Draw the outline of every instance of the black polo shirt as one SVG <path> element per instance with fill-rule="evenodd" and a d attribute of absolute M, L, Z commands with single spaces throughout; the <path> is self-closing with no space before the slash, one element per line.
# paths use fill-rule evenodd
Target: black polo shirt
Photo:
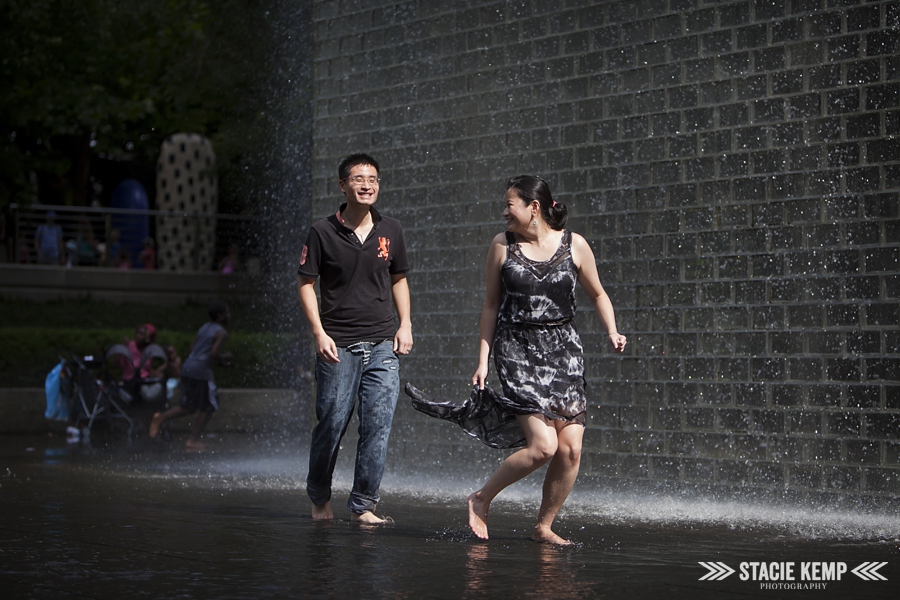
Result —
<path fill-rule="evenodd" d="M 345 207 L 343 203 L 337 213 L 314 223 L 311 227 L 301 255 L 298 271 L 300 277 L 319 280 L 321 305 L 320 318 L 325 331 L 340 348 L 358 342 L 378 342 L 393 338 L 397 329 L 392 300 L 392 275 L 407 273 L 410 269 L 401 225 L 397 220 L 380 215 L 374 208 L 370 208 L 374 225 L 365 241 L 361 243 L 355 233 L 341 222 L 340 213 Z"/>

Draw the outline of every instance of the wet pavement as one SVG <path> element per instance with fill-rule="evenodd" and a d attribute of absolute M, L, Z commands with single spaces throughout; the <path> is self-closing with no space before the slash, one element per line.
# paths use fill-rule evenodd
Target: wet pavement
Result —
<path fill-rule="evenodd" d="M 0 436 L 0 585 L 6 598 L 64 599 L 69 598 L 662 598 L 895 598 L 900 590 L 900 519 L 895 515 L 830 513 L 826 511 L 747 506 L 667 498 L 615 496 L 577 487 L 558 520 L 558 532 L 578 543 L 564 549 L 533 543 L 528 538 L 539 492 L 534 480 L 512 487 L 492 506 L 490 541 L 475 540 L 466 529 L 465 498 L 481 480 L 483 473 L 461 478 L 434 470 L 429 474 L 407 473 L 392 467 L 384 479 L 379 513 L 392 517 L 394 523 L 376 527 L 353 525 L 343 510 L 350 474 L 345 460 L 338 473 L 334 503 L 338 519 L 330 523 L 312 522 L 304 490 L 306 452 L 290 443 L 237 434 L 211 440 L 215 452 L 185 454 L 177 442 L 98 445 L 68 444 L 59 437 Z"/>

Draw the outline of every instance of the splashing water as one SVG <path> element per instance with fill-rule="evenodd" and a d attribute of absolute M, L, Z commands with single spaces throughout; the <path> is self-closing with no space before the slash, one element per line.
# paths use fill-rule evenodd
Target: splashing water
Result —
<path fill-rule="evenodd" d="M 758 536 L 799 538 L 807 540 L 844 540 L 857 542 L 892 543 L 900 542 L 900 516 L 877 512 L 784 504 L 768 505 L 761 502 L 711 500 L 667 494 L 638 494 L 633 492 L 597 491 L 586 485 L 582 489 L 577 482 L 559 517 L 591 524 L 627 525 L 631 524 L 652 527 L 721 527 Z M 277 456 L 241 458 L 212 456 L 203 462 L 155 463 L 128 471 L 127 477 L 181 479 L 184 486 L 197 486 L 228 490 L 295 491 L 305 496 L 306 453 L 285 453 Z M 418 501 L 464 507 L 467 496 L 483 482 L 491 468 L 487 463 L 467 473 L 387 473 L 382 486 L 383 497 L 397 496 Z M 532 515 L 538 511 L 543 471 L 539 471 L 506 489 L 494 502 L 495 510 Z M 352 485 L 352 466 L 345 464 L 336 469 L 333 484 L 336 496 L 346 496 Z"/>

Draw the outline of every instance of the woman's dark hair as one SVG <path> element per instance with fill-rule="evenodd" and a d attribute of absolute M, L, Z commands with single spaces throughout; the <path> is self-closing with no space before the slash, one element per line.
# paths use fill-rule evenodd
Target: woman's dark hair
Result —
<path fill-rule="evenodd" d="M 542 178 L 529 175 L 519 175 L 508 179 L 507 184 L 507 191 L 513 188 L 519 197 L 526 205 L 535 200 L 539 201 L 542 217 L 553 230 L 562 230 L 566 225 L 568 216 L 566 206 L 553 200 L 549 186 Z"/>
<path fill-rule="evenodd" d="M 228 311 L 228 307 L 226 303 L 222 301 L 215 301 L 210 304 L 208 313 L 211 321 L 218 321 L 220 315 Z"/>
<path fill-rule="evenodd" d="M 380 169 L 378 164 L 374 158 L 367 154 L 363 153 L 356 153 L 350 155 L 343 159 L 338 168 L 339 174 L 339 180 L 342 181 L 348 177 L 351 169 L 356 166 L 363 165 L 371 165 L 380 175 Z"/>

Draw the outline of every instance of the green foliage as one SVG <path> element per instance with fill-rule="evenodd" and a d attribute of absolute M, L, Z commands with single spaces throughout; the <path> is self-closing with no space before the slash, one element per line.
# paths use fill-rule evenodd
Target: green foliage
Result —
<path fill-rule="evenodd" d="M 129 0 L 0 0 L 0 159 L 0 210 L 10 202 L 26 203 L 36 198 L 43 202 L 82 205 L 89 203 L 92 157 L 154 164 L 162 141 L 174 132 L 189 131 L 224 140 L 217 150 L 220 163 L 232 171 L 247 150 L 248 134 L 256 125 L 259 82 L 266 46 L 268 13 L 255 0 Z"/>
<path fill-rule="evenodd" d="M 60 356 L 81 355 L 101 355 L 108 346 L 133 338 L 137 325 L 152 322 L 157 330 L 156 342 L 164 347 L 172 343 L 184 360 L 199 327 L 208 320 L 207 303 L 188 303 L 178 306 L 167 306 L 82 300 L 55 301 L 40 303 L 0 297 L 0 376 L 0 387 L 40 387 L 47 373 L 59 360 Z M 230 303 L 231 320 L 227 326 L 229 334 L 224 350 L 234 355 L 231 364 L 216 369 L 217 384 L 224 388 L 242 387 L 246 388 L 281 387 L 291 385 L 296 365 L 301 364 L 308 369 L 309 348 L 304 336 L 266 331 L 272 322 L 265 319 L 265 312 L 251 306 Z"/>
<path fill-rule="evenodd" d="M 41 387 L 47 374 L 61 358 L 91 355 L 100 358 L 107 347 L 133 337 L 133 329 L 54 329 L 34 327 L 30 328 L 0 328 L 0 346 L 8 350 L 0 354 L 0 387 Z M 224 351 L 232 353 L 231 364 L 216 368 L 216 382 L 222 388 L 255 388 L 282 387 L 291 384 L 292 367 L 304 359 L 295 337 L 276 334 L 231 333 L 226 341 Z M 163 330 L 158 333 L 156 342 L 164 347 L 173 343 L 182 358 L 186 357 L 195 334 Z"/>
<path fill-rule="evenodd" d="M 0 328 L 29 326 L 43 327 L 109 329 L 124 329 L 132 332 L 140 324 L 151 322 L 159 331 L 172 330 L 192 334 L 208 319 L 208 303 L 189 302 L 178 305 L 157 305 L 132 302 L 114 302 L 88 299 L 47 301 L 39 303 L 8 297 L 0 297 Z M 229 303 L 231 319 L 227 329 L 232 332 L 258 332 L 271 331 L 276 322 L 274 318 L 268 317 L 265 309 L 251 305 Z"/>

